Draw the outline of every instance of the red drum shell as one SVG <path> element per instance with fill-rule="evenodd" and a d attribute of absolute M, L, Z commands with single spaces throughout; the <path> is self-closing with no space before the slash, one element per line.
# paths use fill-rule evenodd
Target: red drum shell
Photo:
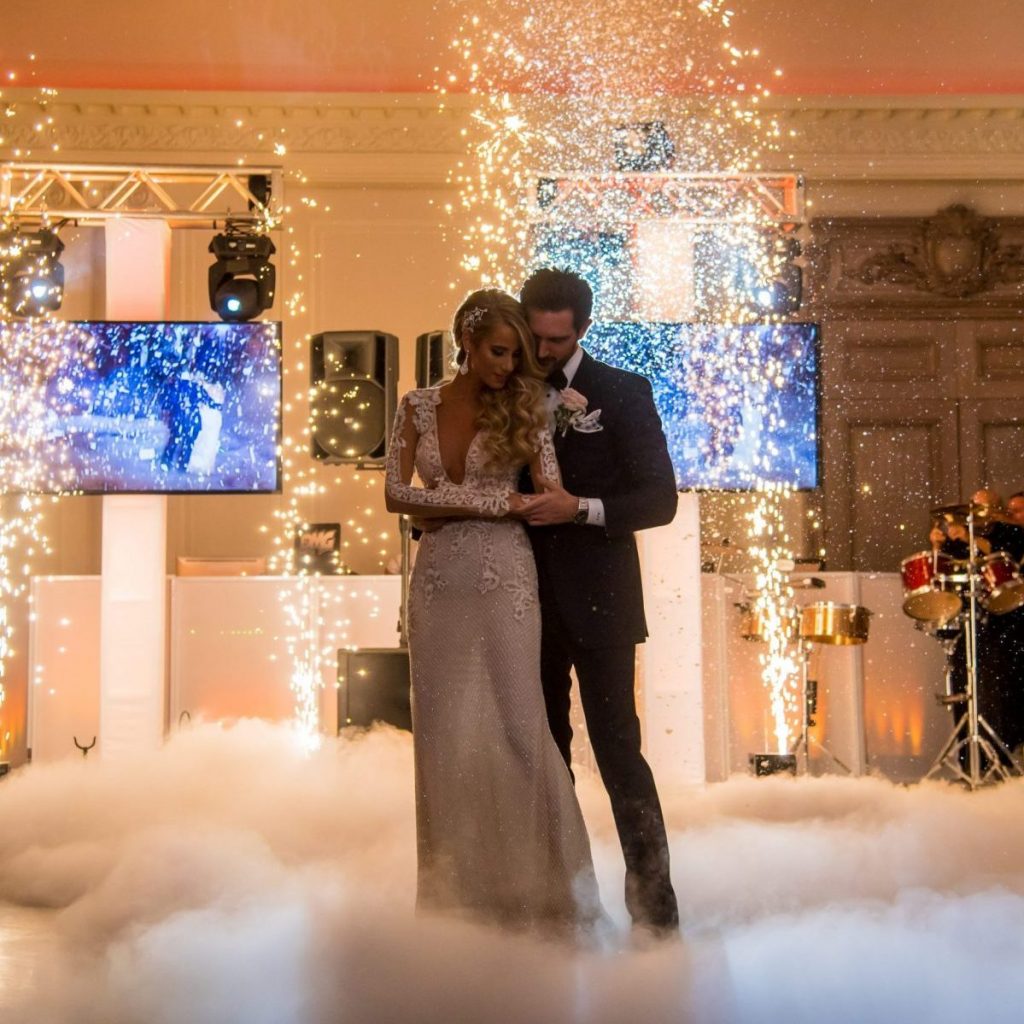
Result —
<path fill-rule="evenodd" d="M 902 560 L 900 568 L 905 597 L 903 608 L 905 614 L 920 621 L 932 623 L 943 623 L 958 615 L 962 605 L 961 599 L 952 583 L 957 582 L 960 575 L 966 580 L 965 567 L 946 553 L 932 551 L 920 551 Z"/>
<path fill-rule="evenodd" d="M 995 552 L 981 559 L 981 574 L 989 592 L 983 598 L 986 609 L 994 614 L 1002 614 L 1014 610 L 1024 604 L 1024 581 L 1021 577 L 1019 565 L 1005 552 Z"/>

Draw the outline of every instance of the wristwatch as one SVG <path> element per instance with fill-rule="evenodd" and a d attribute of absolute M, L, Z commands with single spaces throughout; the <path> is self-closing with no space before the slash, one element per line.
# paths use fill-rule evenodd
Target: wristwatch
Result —
<path fill-rule="evenodd" d="M 580 497 L 578 500 L 578 507 L 576 512 L 573 517 L 572 522 L 577 525 L 586 525 L 588 521 L 589 511 L 589 499 Z"/>

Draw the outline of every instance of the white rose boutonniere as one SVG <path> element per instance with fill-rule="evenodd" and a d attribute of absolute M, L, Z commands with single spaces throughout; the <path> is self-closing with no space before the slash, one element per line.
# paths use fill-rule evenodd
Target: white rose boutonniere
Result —
<path fill-rule="evenodd" d="M 580 433 L 593 433 L 603 430 L 603 426 L 598 422 L 601 413 L 599 409 L 587 414 L 588 401 L 586 397 L 571 388 L 567 387 L 560 392 L 559 403 L 555 410 L 555 429 L 564 437 L 570 428 Z"/>

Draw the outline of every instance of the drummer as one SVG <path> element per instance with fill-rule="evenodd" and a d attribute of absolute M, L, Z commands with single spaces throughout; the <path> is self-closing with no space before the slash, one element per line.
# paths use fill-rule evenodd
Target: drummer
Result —
<path fill-rule="evenodd" d="M 975 543 L 977 552 L 984 555 L 991 554 L 993 547 L 987 535 L 990 531 L 992 518 L 1001 513 L 1002 500 L 995 490 L 983 488 L 974 492 L 971 498 L 971 504 L 977 507 L 975 527 Z M 934 524 L 929 534 L 929 538 L 933 548 L 938 549 L 958 560 L 964 560 L 970 557 L 969 540 L 969 530 L 965 523 L 955 521 L 950 523 L 940 520 Z"/>
<path fill-rule="evenodd" d="M 1000 615 L 990 614 L 979 619 L 977 632 L 980 712 L 1006 745 L 1020 755 L 1019 749 L 1024 742 L 1024 690 L 1020 678 L 1020 666 L 1024 664 L 1024 607 Z M 998 493 L 986 487 L 971 496 L 972 505 L 978 506 L 975 542 L 978 553 L 982 556 L 1005 551 L 1018 566 L 1024 554 L 1024 492 L 1016 492 L 1008 501 L 1005 511 Z M 968 529 L 962 522 L 938 522 L 928 535 L 933 547 L 956 559 L 968 560 L 970 556 Z M 955 690 L 963 690 L 965 683 L 962 636 L 955 654 Z M 963 712 L 954 706 L 955 717 Z"/>
<path fill-rule="evenodd" d="M 1019 566 L 1024 560 L 1024 492 L 1016 492 L 1007 500 L 1005 513 L 995 516 L 987 537 L 991 551 L 1005 551 Z"/>

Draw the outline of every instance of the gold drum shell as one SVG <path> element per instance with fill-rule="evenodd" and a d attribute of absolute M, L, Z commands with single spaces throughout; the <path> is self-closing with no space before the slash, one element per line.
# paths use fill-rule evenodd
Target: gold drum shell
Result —
<path fill-rule="evenodd" d="M 830 645 L 853 645 L 865 643 L 868 639 L 870 611 L 862 606 L 829 602 L 817 602 L 801 608 L 799 632 L 800 638 L 809 642 Z"/>

